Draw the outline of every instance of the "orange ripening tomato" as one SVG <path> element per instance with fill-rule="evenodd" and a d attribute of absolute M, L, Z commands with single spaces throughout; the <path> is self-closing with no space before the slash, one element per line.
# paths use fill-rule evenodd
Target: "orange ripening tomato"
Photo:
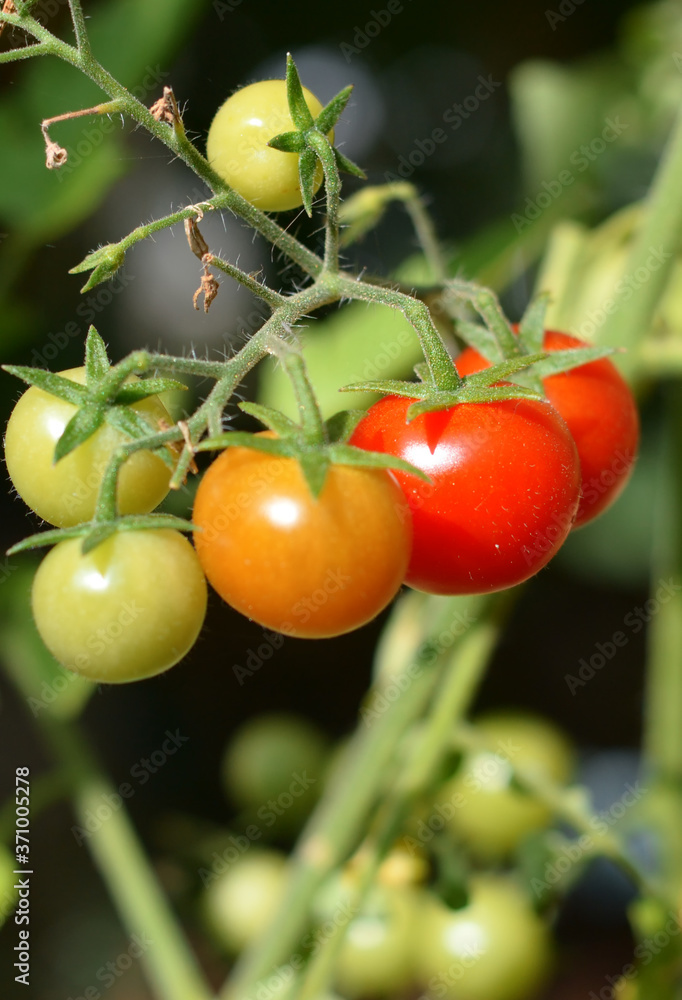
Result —
<path fill-rule="evenodd" d="M 227 448 L 208 469 L 197 491 L 193 514 L 196 550 L 210 583 L 228 604 L 267 628 L 302 638 L 324 638 L 346 633 L 370 621 L 392 600 L 402 583 L 409 560 L 412 534 L 409 510 L 402 493 L 391 474 L 381 469 L 331 465 L 320 497 L 314 499 L 296 459 L 265 454 L 252 448 Z"/>

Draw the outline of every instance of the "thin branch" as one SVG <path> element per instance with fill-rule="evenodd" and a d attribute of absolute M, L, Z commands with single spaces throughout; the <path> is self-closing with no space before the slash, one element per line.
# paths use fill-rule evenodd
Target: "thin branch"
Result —
<path fill-rule="evenodd" d="M 5 64 L 29 58 L 35 56 L 47 55 L 53 53 L 53 48 L 46 42 L 40 42 L 18 48 L 10 49 L 0 53 L 0 64 Z M 2 26 L 0 23 L 0 33 Z"/>
<path fill-rule="evenodd" d="M 69 0 L 69 5 L 76 39 L 79 52 L 84 56 L 90 56 L 91 50 L 89 38 L 82 9 L 80 0 Z"/>

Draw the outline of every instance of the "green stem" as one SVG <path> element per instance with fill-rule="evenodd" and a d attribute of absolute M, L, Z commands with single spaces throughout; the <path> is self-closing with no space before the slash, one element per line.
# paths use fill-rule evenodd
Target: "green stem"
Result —
<path fill-rule="evenodd" d="M 54 49 L 47 42 L 39 42 L 23 47 L 14 49 L 10 49 L 0 53 L 0 64 L 5 64 L 29 58 L 33 56 L 52 54 Z"/>
<path fill-rule="evenodd" d="M 327 137 L 312 130 L 309 135 L 310 144 L 320 158 L 324 170 L 327 211 L 325 226 L 325 243 L 324 270 L 333 273 L 339 272 L 339 214 L 341 183 L 338 167 L 331 143 Z"/>
<path fill-rule="evenodd" d="M 343 766 L 307 825 L 292 857 L 292 871 L 287 892 L 269 928 L 253 949 L 244 954 L 220 994 L 221 1000 L 245 1000 L 272 968 L 287 960 L 298 946 L 308 920 L 312 898 L 327 875 L 346 859 L 359 840 L 360 832 L 370 813 L 400 742 L 410 724 L 420 715 L 428 700 L 444 661 L 451 656 L 453 647 L 444 648 L 439 637 L 445 632 L 454 637 L 459 633 L 453 630 L 455 600 L 435 600 L 440 613 L 426 640 L 416 650 L 407 674 L 410 681 L 399 697 L 389 703 L 383 695 L 380 681 L 364 703 L 363 720 L 351 742 Z"/>
<path fill-rule="evenodd" d="M 283 365 L 291 382 L 297 402 L 300 423 L 307 443 L 320 446 L 328 442 L 327 431 L 313 387 L 302 355 L 297 350 L 287 350 L 283 357 Z"/>
<path fill-rule="evenodd" d="M 69 5 L 78 49 L 84 57 L 90 57 L 91 53 L 91 49 L 84 16 L 81 6 L 80 0 L 69 0 Z"/>
<path fill-rule="evenodd" d="M 97 830 L 88 836 L 87 845 L 106 883 L 128 933 L 141 939 L 146 945 L 141 958 L 155 993 L 164 1000 L 210 1000 L 213 996 L 182 934 L 151 868 L 122 803 Z M 78 822 L 86 830 L 88 818 L 105 801 L 116 802 L 117 792 L 95 763 L 93 751 L 76 725 L 64 723 L 45 713 L 40 719 L 44 733 L 56 757 L 71 775 L 73 803 Z"/>
<path fill-rule="evenodd" d="M 210 253 L 205 257 L 204 261 L 207 265 L 218 268 L 248 289 L 255 295 L 267 303 L 271 308 L 275 309 L 286 302 L 286 298 L 257 281 L 250 275 L 214 254 Z"/>
<path fill-rule="evenodd" d="M 618 358 L 620 366 L 631 379 L 636 374 L 638 361 L 636 348 L 649 329 L 682 243 L 682 111 L 681 107 L 672 133 L 644 205 L 644 217 L 625 266 L 625 275 L 637 275 L 641 268 L 646 275 L 633 294 L 630 283 L 620 282 L 613 306 L 597 334 L 598 343 L 625 348 L 627 353 Z"/>
<path fill-rule="evenodd" d="M 419 242 L 433 273 L 434 282 L 439 285 L 444 285 L 449 277 L 446 263 L 442 252 L 433 221 L 424 204 L 423 200 L 416 189 L 411 185 L 407 186 L 412 189 L 410 196 L 402 199 L 413 224 Z"/>
<path fill-rule="evenodd" d="M 433 384 L 438 389 L 444 391 L 454 391 L 461 387 L 462 381 L 437 329 L 426 304 L 420 300 L 394 290 L 362 282 L 362 280 L 340 276 L 338 280 L 341 294 L 346 298 L 386 305 L 400 310 L 417 333 Z"/>
<path fill-rule="evenodd" d="M 424 720 L 423 733 L 381 811 L 381 820 L 367 847 L 362 849 L 363 872 L 352 899 L 353 909 L 359 909 L 367 893 L 373 885 L 380 864 L 403 827 L 417 795 L 427 789 L 444 755 L 450 748 L 453 730 L 469 707 L 477 691 L 500 635 L 502 615 L 495 613 L 496 621 L 485 619 L 473 625 L 454 650 L 444 671 L 444 675 L 433 696 L 431 711 Z M 336 960 L 348 927 L 346 923 L 335 928 L 309 966 L 300 990 L 295 992 L 290 1000 L 314 1000 L 329 985 Z M 502 600 L 498 597 L 495 602 L 498 613 L 502 608 Z"/>

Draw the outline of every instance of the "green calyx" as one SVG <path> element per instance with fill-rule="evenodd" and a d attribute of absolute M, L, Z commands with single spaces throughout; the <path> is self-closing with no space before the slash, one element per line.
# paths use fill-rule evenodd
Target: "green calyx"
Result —
<path fill-rule="evenodd" d="M 515 359 L 526 359 L 528 371 L 521 378 L 522 383 L 542 394 L 542 379 L 603 358 L 613 353 L 613 349 L 606 347 L 580 347 L 547 353 L 540 359 L 546 329 L 545 320 L 549 299 L 548 293 L 540 293 L 529 304 L 515 332 L 495 296 L 491 290 L 469 282 L 453 280 L 446 283 L 441 301 L 455 322 L 457 331 L 463 340 L 494 365 Z M 470 322 L 461 316 L 462 304 L 473 307 L 483 322 L 479 323 Z"/>
<path fill-rule="evenodd" d="M 229 447 L 247 447 L 278 457 L 293 458 L 298 462 L 313 497 L 318 498 L 323 489 L 329 469 L 332 464 L 384 469 L 399 469 L 429 481 L 427 476 L 407 462 L 394 456 L 372 452 L 352 446 L 347 443 L 355 428 L 364 415 L 362 411 L 340 411 L 324 422 L 301 355 L 295 350 L 289 349 L 284 354 L 282 360 L 294 388 L 301 417 L 299 424 L 276 409 L 245 401 L 239 405 L 241 410 L 257 419 L 276 436 L 233 431 L 205 439 L 196 447 L 198 451 L 222 449 Z"/>
<path fill-rule="evenodd" d="M 287 94 L 290 113 L 296 129 L 274 136 L 267 145 L 284 152 L 299 154 L 299 177 L 305 211 L 311 217 L 318 158 L 324 166 L 330 154 L 334 157 L 336 168 L 365 179 L 366 175 L 359 166 L 352 162 L 331 145 L 327 136 L 339 119 L 350 97 L 353 87 L 349 86 L 340 91 L 322 110 L 314 119 L 306 102 L 298 72 L 292 56 L 288 53 L 286 74 Z"/>
<path fill-rule="evenodd" d="M 78 538 L 83 538 L 82 551 L 85 555 L 118 531 L 159 530 L 196 531 L 197 527 L 185 519 L 165 514 L 147 514 L 122 516 L 110 521 L 95 520 L 83 523 L 67 528 L 45 531 L 29 536 L 10 548 L 6 554 L 10 556 L 29 550 L 55 545 L 63 541 Z"/>
<path fill-rule="evenodd" d="M 368 391 L 400 396 L 415 400 L 406 413 L 408 422 L 425 413 L 448 409 L 463 403 L 487 403 L 519 398 L 539 400 L 544 399 L 544 395 L 532 388 L 515 384 L 501 385 L 496 384 L 543 361 L 548 356 L 543 351 L 534 355 L 512 359 L 459 380 L 457 388 L 440 389 L 431 379 L 426 365 L 421 363 L 414 367 L 420 382 L 395 380 L 372 381 L 357 383 L 344 387 L 343 391 Z"/>
<path fill-rule="evenodd" d="M 3 366 L 4 370 L 28 383 L 77 407 L 77 411 L 66 426 L 55 447 L 54 462 L 58 461 L 87 440 L 106 422 L 133 440 L 149 436 L 151 428 L 143 416 L 131 408 L 132 404 L 166 391 L 187 388 L 183 383 L 170 378 L 143 378 L 128 382 L 131 375 L 143 372 L 148 365 L 144 352 L 135 352 L 119 365 L 111 367 L 105 344 L 95 327 L 91 325 L 86 339 L 85 360 L 86 379 L 84 385 L 42 369 L 11 365 Z M 168 449 L 161 448 L 156 452 L 171 469 L 175 466 Z"/>

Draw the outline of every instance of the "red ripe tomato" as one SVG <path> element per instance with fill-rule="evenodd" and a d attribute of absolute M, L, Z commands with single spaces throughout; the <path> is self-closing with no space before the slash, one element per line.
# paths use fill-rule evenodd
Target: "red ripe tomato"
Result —
<path fill-rule="evenodd" d="M 639 443 L 639 420 L 633 396 L 629 386 L 609 359 L 604 358 L 562 373 L 547 377 L 543 382 L 548 399 L 564 418 L 575 441 L 581 465 L 582 481 L 582 495 L 574 527 L 586 524 L 612 504 L 624 489 L 632 470 Z M 466 348 L 456 360 L 457 369 L 462 376 L 490 367 L 490 363 L 472 348 Z M 589 346 L 583 341 L 565 333 L 546 331 L 543 348 L 550 351 Z"/>
<path fill-rule="evenodd" d="M 398 470 L 394 471 L 412 509 L 414 537 L 412 555 L 405 581 L 413 587 L 428 592 L 446 594 L 483 593 L 506 589 L 527 579 L 543 567 L 561 546 L 572 526 L 579 500 L 580 471 L 575 445 L 563 420 L 549 403 L 518 399 L 476 404 L 464 403 L 443 411 L 422 415 L 408 423 L 405 415 L 413 400 L 388 396 L 373 405 L 356 428 L 350 443 L 363 448 L 398 455 L 426 473 L 433 482 L 426 483 Z"/>

